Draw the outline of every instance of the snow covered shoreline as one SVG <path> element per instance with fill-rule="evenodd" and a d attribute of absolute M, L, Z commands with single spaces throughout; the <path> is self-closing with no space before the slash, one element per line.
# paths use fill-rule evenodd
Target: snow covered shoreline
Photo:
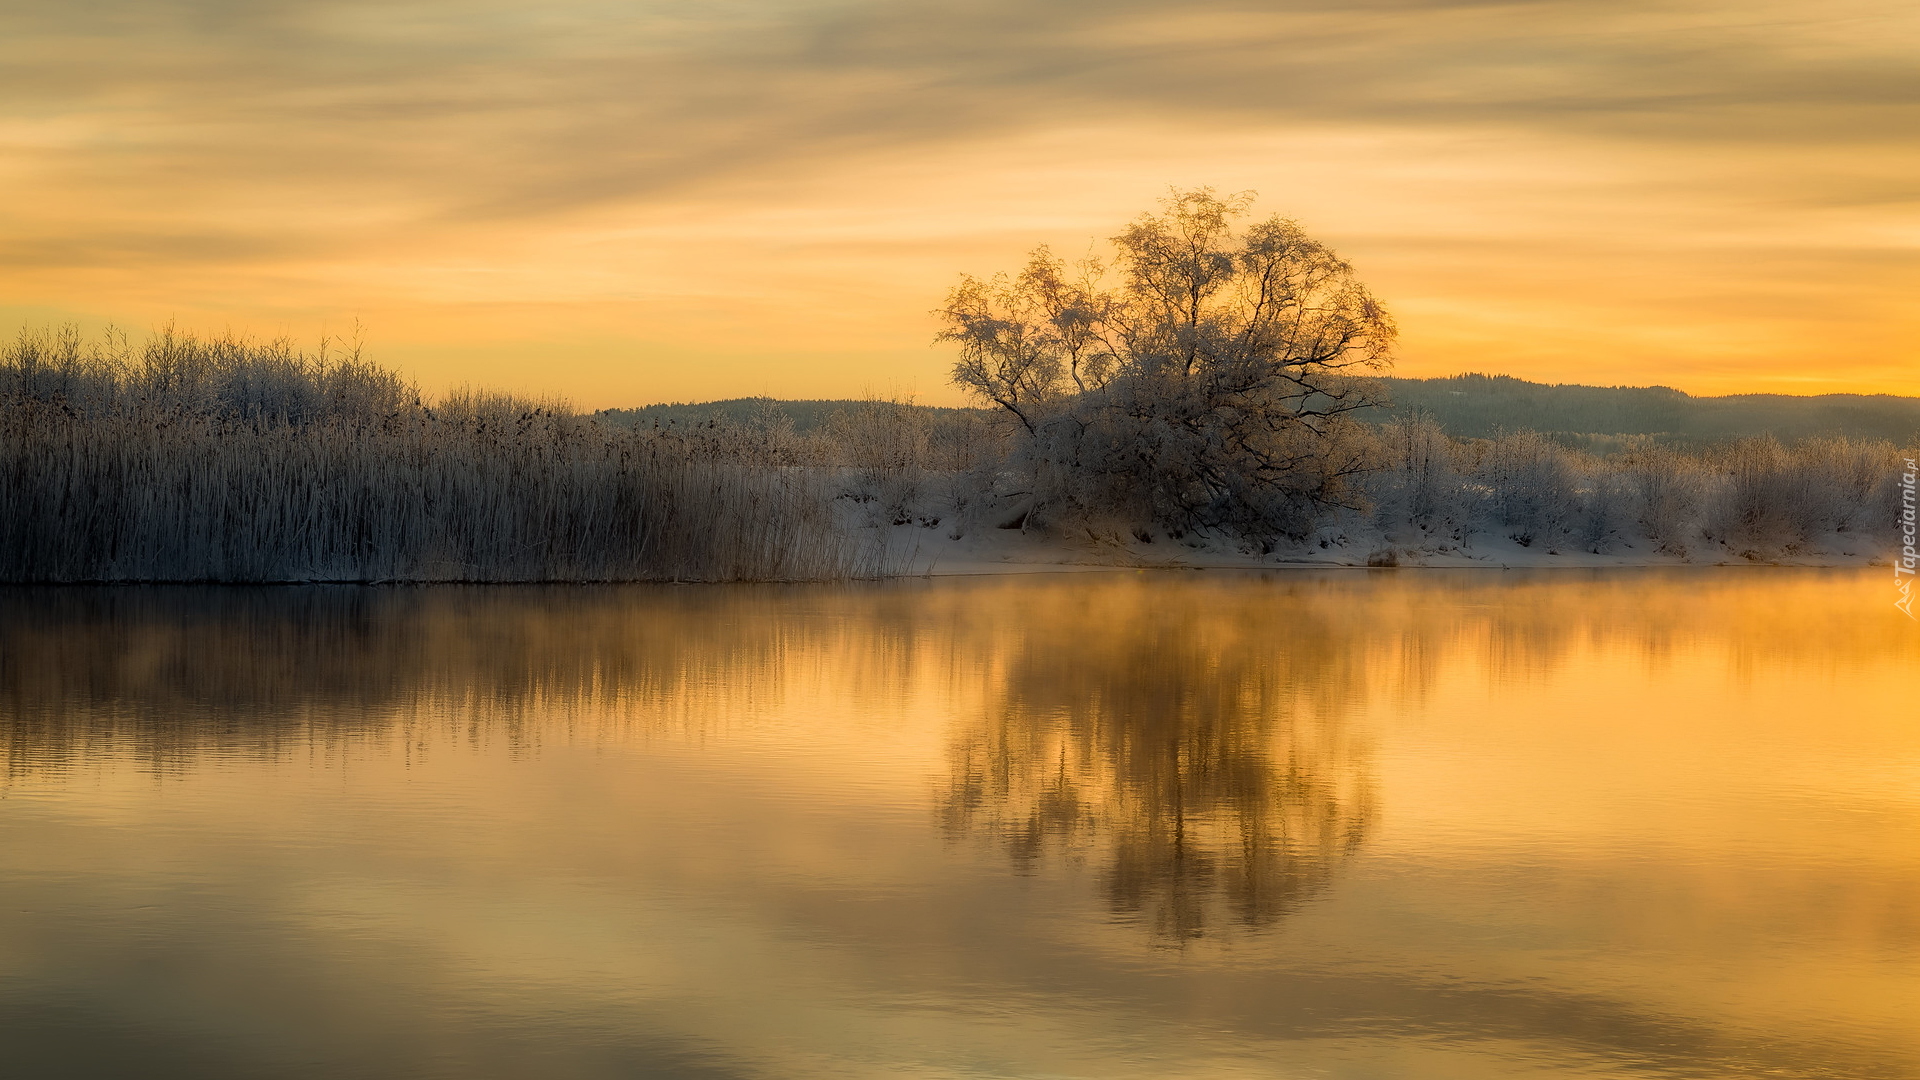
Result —
<path fill-rule="evenodd" d="M 1707 546 L 1682 556 L 1655 551 L 1651 542 L 1603 553 L 1535 544 L 1528 547 L 1497 535 L 1478 536 L 1447 551 L 1349 538 L 1347 543 L 1312 544 L 1262 555 L 1241 551 L 1228 541 L 1173 542 L 1163 539 L 1149 544 L 1094 535 L 995 529 L 955 539 L 939 530 L 897 525 L 888 531 L 890 577 L 1093 572 L 1131 570 L 1406 568 L 1548 569 L 1561 568 L 1606 569 L 1766 566 L 1861 568 L 1890 565 L 1887 555 L 1861 536 L 1836 535 L 1817 547 L 1748 558 L 1722 545 Z"/>

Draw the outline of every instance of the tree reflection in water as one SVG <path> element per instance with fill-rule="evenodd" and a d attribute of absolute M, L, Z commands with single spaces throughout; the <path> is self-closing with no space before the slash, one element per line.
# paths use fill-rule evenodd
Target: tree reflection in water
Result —
<path fill-rule="evenodd" d="M 1446 669 L 1491 684 L 1546 678 L 1582 651 L 1618 650 L 1655 669 L 1710 647 L 1731 669 L 1907 657 L 1913 643 L 1861 618 L 1835 576 L 1814 571 L 1767 578 L 1692 570 L 1487 574 L 1483 572 L 1074 575 L 835 586 L 566 588 L 0 589 L 0 798 L 9 779 L 70 770 L 111 751 L 128 753 L 169 775 L 212 759 L 376 755 L 392 736 L 412 754 L 460 744 L 537 754 L 545 739 L 721 738 L 787 710 L 884 724 L 906 712 L 944 727 L 947 761 L 934 758 L 936 815 L 948 836 L 988 839 L 1028 873 L 1061 862 L 1092 865 L 1111 908 L 1171 942 L 1273 923 L 1325 886 L 1374 826 L 1377 802 L 1359 706 L 1420 698 Z M 892 770 L 928 767 L 918 756 L 872 763 Z"/>
<path fill-rule="evenodd" d="M 983 720 L 958 732 L 950 747 L 952 778 L 939 812 L 949 836 L 993 836 L 1024 873 L 1051 856 L 1093 863 L 1110 908 L 1170 943 L 1215 934 L 1231 925 L 1265 928 L 1326 887 L 1343 861 L 1363 843 L 1377 815 L 1363 749 L 1340 721 L 1359 671 L 1352 620 L 1325 619 L 1315 606 L 1280 602 L 1270 589 L 1257 598 L 1214 589 L 1174 594 L 1107 588 L 1056 612 L 1028 610 L 1025 640 L 1005 650 Z"/>

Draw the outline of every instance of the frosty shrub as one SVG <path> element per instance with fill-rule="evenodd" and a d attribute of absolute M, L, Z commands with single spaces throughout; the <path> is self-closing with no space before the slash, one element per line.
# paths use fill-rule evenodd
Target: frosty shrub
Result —
<path fill-rule="evenodd" d="M 1466 519 L 1465 493 L 1456 470 L 1454 443 L 1430 417 L 1417 415 L 1397 418 L 1379 427 L 1377 464 L 1380 470 L 1367 487 L 1376 507 L 1375 520 L 1384 531 L 1395 532 L 1403 522 L 1424 534 L 1439 530 L 1451 532 Z"/>
<path fill-rule="evenodd" d="M 1794 469 L 1786 451 L 1771 436 L 1742 440 L 1718 455 L 1714 465 L 1721 485 L 1707 512 L 1706 535 L 1752 557 L 1789 547 L 1804 537 L 1803 527 L 1817 514 L 1815 495 L 1804 488 L 1805 470 Z"/>
<path fill-rule="evenodd" d="M 915 519 L 931 454 L 928 424 L 925 413 L 908 403 L 871 399 L 832 414 L 825 427 L 828 460 L 849 470 L 848 494 L 863 504 L 871 504 L 881 524 L 906 524 Z"/>
<path fill-rule="evenodd" d="M 1807 548 L 1828 534 L 1849 531 L 1870 511 L 1883 505 L 1897 455 L 1889 444 L 1833 438 L 1809 440 L 1787 449 L 1769 436 L 1742 440 L 1715 456 L 1708 466 L 1717 476 L 1719 489 L 1707 508 L 1705 534 L 1752 558 Z"/>
<path fill-rule="evenodd" d="M 1012 444 L 1013 427 L 1004 416 L 979 410 L 938 414 L 928 421 L 929 474 L 927 478 L 929 515 L 938 515 L 937 525 L 942 523 L 949 538 L 960 539 L 982 523 L 982 515 L 994 505 L 993 495 L 1001 480 L 1001 471 Z"/>
<path fill-rule="evenodd" d="M 1631 500 L 1633 522 L 1657 550 L 1680 556 L 1688 556 L 1693 538 L 1697 535 L 1708 481 L 1699 459 L 1644 440 L 1629 449 L 1618 462 L 1618 471 Z"/>
<path fill-rule="evenodd" d="M 1808 493 L 1810 507 L 1816 516 L 1807 522 L 1809 536 L 1854 531 L 1862 527 L 1894 520 L 1887 510 L 1894 503 L 1890 500 L 1899 456 L 1891 444 L 1881 440 L 1854 440 L 1843 438 L 1817 438 L 1798 443 L 1793 454 L 1798 468 L 1806 474 L 1802 482 Z"/>
<path fill-rule="evenodd" d="M 1580 509 L 1578 481 L 1571 452 L 1536 432 L 1518 432 L 1496 438 L 1480 457 L 1478 475 L 1488 494 L 1488 508 L 1492 521 L 1507 536 L 1526 547 L 1539 540 L 1554 541 L 1575 525 Z"/>
<path fill-rule="evenodd" d="M 1575 466 L 1579 473 L 1578 506 L 1572 532 L 1573 539 L 1584 550 L 1597 554 L 1610 552 L 1633 531 L 1635 499 L 1631 482 L 1608 462 L 1589 455 L 1575 455 Z"/>

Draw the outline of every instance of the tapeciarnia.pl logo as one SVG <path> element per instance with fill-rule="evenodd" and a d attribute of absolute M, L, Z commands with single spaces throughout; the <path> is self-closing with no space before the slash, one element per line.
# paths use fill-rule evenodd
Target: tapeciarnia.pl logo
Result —
<path fill-rule="evenodd" d="M 1906 470 L 1902 475 L 1902 508 L 1900 518 L 1900 531 L 1902 540 L 1901 557 L 1895 561 L 1895 579 L 1898 596 L 1894 604 L 1911 618 L 1920 619 L 1913 610 L 1914 595 L 1911 590 L 1920 556 L 1916 552 L 1916 474 L 1920 472 L 1914 458 L 1904 458 Z"/>

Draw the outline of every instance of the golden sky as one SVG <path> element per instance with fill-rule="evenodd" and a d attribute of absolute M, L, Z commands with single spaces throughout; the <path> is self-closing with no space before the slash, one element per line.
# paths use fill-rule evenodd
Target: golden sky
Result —
<path fill-rule="evenodd" d="M 956 402 L 930 313 L 960 273 L 1013 268 L 1040 241 L 1075 254 L 1153 204 L 1171 185 L 1259 191 L 1259 210 L 1293 217 L 1352 261 L 1401 322 L 1400 375 L 1495 371 L 1546 381 L 1672 385 L 1693 392 L 1920 392 L 1920 7 L 1896 0 L 1493 0 L 1201 0 L 196 0 L 28 0 L 0 11 L 0 328 L 69 320 L 314 338 L 364 323 L 372 353 L 436 389 L 464 382 L 561 395 L 586 408 L 749 395 L 828 397 L 911 393 L 930 403 Z"/>

